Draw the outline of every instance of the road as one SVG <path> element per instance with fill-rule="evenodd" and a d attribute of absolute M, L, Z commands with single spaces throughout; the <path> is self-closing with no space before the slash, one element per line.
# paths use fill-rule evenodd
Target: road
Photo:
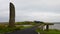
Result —
<path fill-rule="evenodd" d="M 23 30 L 19 30 L 9 33 L 5 33 L 8 34 L 38 34 L 35 30 L 35 28 L 28 28 Z"/>
<path fill-rule="evenodd" d="M 28 28 L 23 30 L 19 30 L 9 33 L 5 33 L 8 34 L 38 34 L 38 32 L 34 31 L 38 28 L 36 27 L 40 25 L 38 25 L 31 28 Z M 42 24 L 42 26 L 43 26 L 43 25 Z"/>

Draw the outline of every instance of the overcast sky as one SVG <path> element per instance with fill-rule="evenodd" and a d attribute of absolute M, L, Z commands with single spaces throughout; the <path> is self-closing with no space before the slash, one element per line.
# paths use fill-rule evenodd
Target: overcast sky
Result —
<path fill-rule="evenodd" d="M 14 3 L 15 7 L 16 11 L 15 9 L 16 13 L 16 21 L 34 21 L 35 20 L 47 22 L 60 22 L 60 0 L 11 0 L 13 1 L 5 0 L 0 0 L 0 22 L 5 22 L 9 21 L 9 2 L 10 2 Z"/>

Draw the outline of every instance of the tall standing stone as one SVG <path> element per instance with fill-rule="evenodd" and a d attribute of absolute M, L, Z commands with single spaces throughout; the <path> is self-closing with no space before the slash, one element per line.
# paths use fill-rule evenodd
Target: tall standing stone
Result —
<path fill-rule="evenodd" d="M 9 9 L 10 13 L 9 18 L 9 27 L 11 27 L 15 26 L 15 8 L 14 4 L 10 2 Z"/>

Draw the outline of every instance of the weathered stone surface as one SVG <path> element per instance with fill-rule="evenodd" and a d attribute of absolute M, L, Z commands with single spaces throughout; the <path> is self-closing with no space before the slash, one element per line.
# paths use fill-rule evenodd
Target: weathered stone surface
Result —
<path fill-rule="evenodd" d="M 14 4 L 10 2 L 9 9 L 10 13 L 9 18 L 9 27 L 13 27 L 15 24 L 15 8 Z"/>

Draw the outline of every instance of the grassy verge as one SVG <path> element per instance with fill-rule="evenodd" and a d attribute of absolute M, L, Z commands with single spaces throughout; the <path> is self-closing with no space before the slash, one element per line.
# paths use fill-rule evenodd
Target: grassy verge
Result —
<path fill-rule="evenodd" d="M 50 29 L 49 31 L 45 31 L 46 33 L 47 34 L 60 34 L 60 30 L 54 29 Z"/>
<path fill-rule="evenodd" d="M 12 32 L 16 30 L 22 30 L 23 29 L 33 27 L 31 26 L 25 26 L 27 27 L 23 26 L 18 26 L 11 28 L 4 25 L 0 25 L 0 34 L 3 34 L 7 32 Z"/>
<path fill-rule="evenodd" d="M 38 29 L 35 31 L 45 34 L 60 34 L 60 30 L 54 29 L 49 29 L 49 31 L 43 30 L 45 31 L 43 31 L 39 29 Z"/>

